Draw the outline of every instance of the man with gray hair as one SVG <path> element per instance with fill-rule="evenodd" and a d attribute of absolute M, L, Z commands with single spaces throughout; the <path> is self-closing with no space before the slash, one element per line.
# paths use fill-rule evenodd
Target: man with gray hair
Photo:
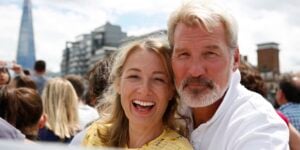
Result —
<path fill-rule="evenodd" d="M 270 103 L 269 103 L 260 95 L 250 91 L 240 84 L 240 73 L 238 69 L 240 58 L 237 39 L 238 35 L 237 26 L 234 18 L 225 11 L 214 5 L 210 4 L 200 4 L 193 1 L 184 4 L 172 13 L 169 19 L 168 26 L 168 38 L 173 50 L 172 53 L 172 66 L 174 71 L 176 87 L 182 102 L 190 108 L 193 122 L 191 129 L 191 142 L 196 150 L 246 150 L 250 149 L 261 150 L 289 149 L 288 143 L 289 135 L 287 126 L 279 117 Z"/>

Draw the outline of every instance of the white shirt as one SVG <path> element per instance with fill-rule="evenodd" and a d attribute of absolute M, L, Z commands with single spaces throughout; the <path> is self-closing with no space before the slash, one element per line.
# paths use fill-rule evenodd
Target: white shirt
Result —
<path fill-rule="evenodd" d="M 85 104 L 79 103 L 79 109 L 78 113 L 79 115 L 79 119 L 80 129 L 84 129 L 85 126 L 89 123 L 99 118 L 99 115 L 95 108 L 94 108 L 90 106 Z"/>
<path fill-rule="evenodd" d="M 191 134 L 191 141 L 195 150 L 285 150 L 289 149 L 288 143 L 289 137 L 289 132 L 287 126 L 275 111 L 271 104 L 260 95 L 250 91 L 240 84 L 240 71 L 235 71 L 232 76 L 228 90 L 223 100 L 223 101 L 214 115 L 209 121 L 198 126 Z"/>

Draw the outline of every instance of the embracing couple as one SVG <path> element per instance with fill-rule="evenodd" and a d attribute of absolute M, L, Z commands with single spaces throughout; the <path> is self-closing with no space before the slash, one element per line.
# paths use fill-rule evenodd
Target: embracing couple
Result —
<path fill-rule="evenodd" d="M 225 150 L 262 150 L 289 149 L 288 143 L 289 135 L 287 126 L 276 113 L 273 107 L 260 95 L 250 91 L 240 84 L 241 75 L 238 69 L 240 58 L 238 46 L 238 31 L 236 23 L 233 17 L 225 11 L 211 4 L 199 4 L 195 2 L 190 2 L 182 5 L 171 14 L 168 24 L 168 42 L 162 38 L 148 38 L 128 43 L 120 49 L 113 64 L 110 77 L 112 83 L 104 97 L 103 103 L 107 106 L 105 110 L 102 110 L 101 119 L 95 122 L 82 133 L 80 143 L 85 146 L 97 146 L 148 149 L 170 149 Z"/>

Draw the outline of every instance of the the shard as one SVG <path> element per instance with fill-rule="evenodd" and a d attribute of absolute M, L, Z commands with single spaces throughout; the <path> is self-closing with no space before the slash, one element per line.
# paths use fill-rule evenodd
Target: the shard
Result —
<path fill-rule="evenodd" d="M 32 7 L 31 4 L 30 0 L 24 0 L 23 9 L 19 34 L 18 48 L 17 51 L 17 59 L 16 59 L 18 64 L 22 65 L 23 68 L 32 70 L 36 59 L 35 54 L 35 44 L 34 40 L 33 23 L 31 8 Z"/>

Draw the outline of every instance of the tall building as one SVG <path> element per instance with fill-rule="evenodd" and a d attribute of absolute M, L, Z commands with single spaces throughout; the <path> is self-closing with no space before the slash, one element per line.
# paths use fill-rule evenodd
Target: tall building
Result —
<path fill-rule="evenodd" d="M 30 0 L 24 0 L 23 9 L 19 34 L 18 48 L 17 51 L 17 63 L 23 66 L 23 68 L 29 69 L 33 69 L 33 65 L 34 65 L 36 59 L 35 54 L 34 31 L 33 33 L 32 15 L 31 8 L 32 8 Z"/>
<path fill-rule="evenodd" d="M 117 25 L 113 25 L 108 22 L 106 24 L 97 28 L 88 34 L 83 34 L 76 37 L 75 41 L 71 42 L 66 42 L 66 47 L 63 52 L 63 59 L 61 63 L 61 71 L 62 75 L 71 74 L 85 75 L 90 68 L 99 60 L 104 58 L 112 54 L 120 45 L 122 40 L 127 37 L 127 34 L 121 30 L 121 27 Z"/>
<path fill-rule="evenodd" d="M 278 82 L 280 75 L 279 53 L 279 47 L 278 49 L 279 44 L 274 42 L 269 42 L 271 43 L 265 43 L 257 44 L 258 49 L 257 50 L 257 67 L 263 78 L 266 83 L 268 91 L 269 91 L 269 98 L 274 98 L 275 96 L 276 90 L 278 87 Z"/>

